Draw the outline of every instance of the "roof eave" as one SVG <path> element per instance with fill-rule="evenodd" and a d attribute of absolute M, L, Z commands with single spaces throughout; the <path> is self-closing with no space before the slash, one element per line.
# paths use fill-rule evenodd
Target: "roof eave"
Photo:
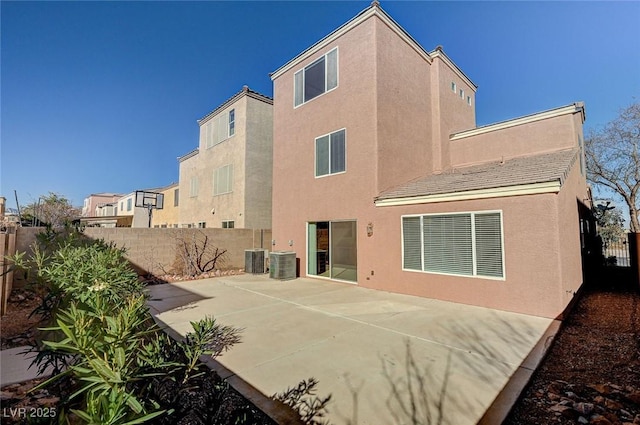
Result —
<path fill-rule="evenodd" d="M 376 16 L 380 19 L 393 30 L 419 54 L 428 62 L 432 63 L 432 58 L 428 51 L 421 46 L 417 41 L 388 14 L 384 11 L 375 0 L 371 5 L 359 13 L 351 19 L 297 55 L 275 71 L 269 74 L 272 80 L 274 80 L 319 50 L 325 47 L 346 33 L 371 17 Z"/>
<path fill-rule="evenodd" d="M 519 185 L 516 185 L 494 188 L 470 190 L 466 191 L 402 197 L 379 198 L 374 201 L 375 206 L 380 207 L 424 204 L 482 199 L 501 198 L 505 197 L 553 193 L 557 193 L 561 190 L 562 183 L 559 178 L 550 181 Z"/>
<path fill-rule="evenodd" d="M 220 105 L 197 121 L 199 125 L 201 125 L 220 111 L 227 107 L 231 104 L 234 103 L 244 96 L 250 97 L 254 99 L 262 101 L 269 104 L 273 105 L 273 99 L 267 96 L 252 90 L 246 85 L 241 90 L 225 101 Z"/>

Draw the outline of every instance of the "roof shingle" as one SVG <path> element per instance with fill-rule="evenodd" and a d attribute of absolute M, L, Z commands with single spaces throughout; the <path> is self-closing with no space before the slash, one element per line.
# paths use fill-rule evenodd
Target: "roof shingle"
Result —
<path fill-rule="evenodd" d="M 376 200 L 403 198 L 461 192 L 558 181 L 562 185 L 578 156 L 579 149 L 566 150 L 525 157 L 521 157 L 500 161 L 454 169 L 440 174 L 421 177 L 391 189 L 383 191 Z"/>

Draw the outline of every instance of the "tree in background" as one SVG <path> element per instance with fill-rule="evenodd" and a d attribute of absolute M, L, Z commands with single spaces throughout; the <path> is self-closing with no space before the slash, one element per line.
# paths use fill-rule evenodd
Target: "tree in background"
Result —
<path fill-rule="evenodd" d="M 595 218 L 598 225 L 598 232 L 601 237 L 606 243 L 617 242 L 626 240 L 624 225 L 624 220 L 622 212 L 614 207 L 609 207 L 609 202 L 605 205 L 601 204 L 596 206 L 594 213 L 595 213 Z"/>
<path fill-rule="evenodd" d="M 640 145 L 640 103 L 635 102 L 621 111 L 618 117 L 606 124 L 604 128 L 590 131 L 585 139 L 585 150 L 587 173 L 588 180 L 596 185 L 606 187 L 614 192 L 623 199 L 629 210 L 631 232 L 640 233 L 640 227 Z"/>
<path fill-rule="evenodd" d="M 27 205 L 23 210 L 23 220 L 31 221 L 35 225 L 42 225 L 54 227 L 62 227 L 66 225 L 70 225 L 72 221 L 80 217 L 80 211 L 71 205 L 70 201 L 65 197 L 50 191 L 48 195 L 40 196 L 39 201 Z"/>

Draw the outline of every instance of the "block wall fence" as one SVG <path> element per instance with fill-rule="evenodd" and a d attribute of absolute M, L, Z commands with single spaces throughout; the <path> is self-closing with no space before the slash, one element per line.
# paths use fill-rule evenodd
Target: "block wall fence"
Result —
<path fill-rule="evenodd" d="M 153 274 L 160 274 L 170 270 L 176 258 L 178 244 L 180 239 L 189 240 L 195 235 L 203 235 L 208 236 L 210 246 L 227 250 L 226 260 L 221 269 L 244 269 L 245 249 L 261 248 L 270 249 L 271 245 L 271 229 L 231 229 L 209 228 L 200 229 L 192 228 L 179 229 L 171 228 L 85 228 L 83 234 L 92 239 L 102 239 L 108 242 L 113 242 L 117 247 L 126 249 L 126 257 L 135 267 Z M 16 240 L 16 250 L 20 252 L 25 251 L 30 252 L 30 246 L 36 239 L 36 235 L 44 230 L 43 228 L 18 228 Z M 20 283 L 14 280 L 14 284 L 20 287 Z"/>

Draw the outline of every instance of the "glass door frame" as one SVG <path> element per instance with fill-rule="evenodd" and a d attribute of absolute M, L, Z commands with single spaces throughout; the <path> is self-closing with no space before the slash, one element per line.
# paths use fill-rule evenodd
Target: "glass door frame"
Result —
<path fill-rule="evenodd" d="M 306 224 L 306 252 L 307 258 L 306 265 L 306 275 L 310 277 L 339 281 L 357 285 L 357 247 L 358 243 L 357 232 L 357 219 L 343 219 L 341 220 L 326 220 L 308 221 Z M 333 276 L 333 271 L 334 267 L 333 260 L 334 256 L 333 249 L 333 239 L 332 235 L 333 231 L 332 224 L 335 223 L 346 223 L 344 222 L 353 223 L 354 232 L 353 239 L 355 253 L 354 280 L 346 279 L 341 279 Z M 329 256 L 327 269 L 328 277 L 317 273 L 317 258 L 317 232 L 311 237 L 310 230 L 315 227 L 319 223 L 328 223 L 328 246 L 327 255 Z M 310 274 L 312 259 L 315 259 L 316 274 Z M 315 246 L 312 253 L 310 242 L 314 242 Z"/>

